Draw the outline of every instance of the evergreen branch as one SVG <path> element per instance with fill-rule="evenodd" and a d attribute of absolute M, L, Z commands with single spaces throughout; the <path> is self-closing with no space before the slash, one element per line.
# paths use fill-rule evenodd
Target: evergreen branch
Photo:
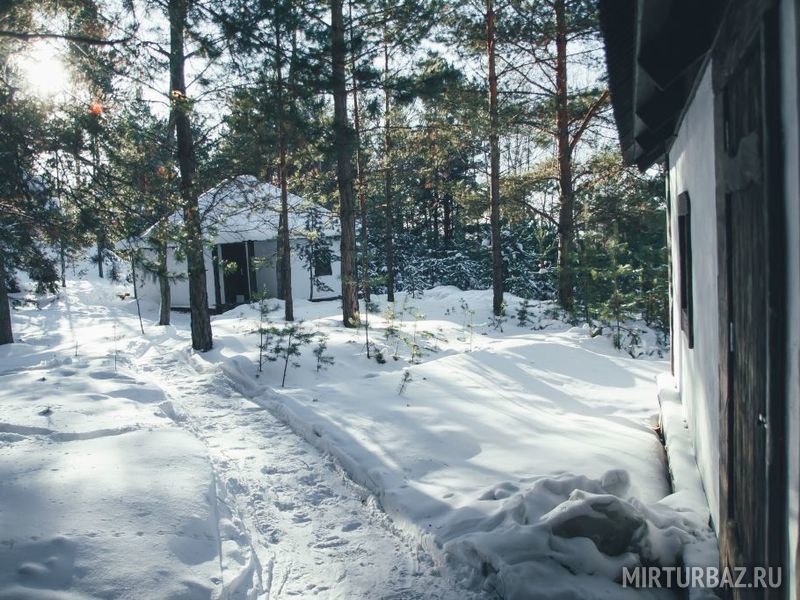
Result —
<path fill-rule="evenodd" d="M 26 41 L 30 41 L 40 39 L 58 39 L 78 43 L 100 46 L 106 46 L 122 44 L 129 42 L 132 38 L 131 37 L 114 39 L 106 39 L 80 35 L 70 34 L 64 34 L 49 32 L 23 32 L 8 30 L 0 30 L 0 37 L 12 38 Z"/>

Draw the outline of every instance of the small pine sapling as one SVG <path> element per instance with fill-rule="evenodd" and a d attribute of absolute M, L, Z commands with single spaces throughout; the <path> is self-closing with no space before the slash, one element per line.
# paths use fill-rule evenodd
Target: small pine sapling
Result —
<path fill-rule="evenodd" d="M 373 350 L 374 354 L 373 355 L 375 359 L 378 364 L 386 364 L 386 359 L 382 349 L 376 345 Z"/>
<path fill-rule="evenodd" d="M 526 327 L 530 324 L 531 320 L 531 305 L 527 299 L 523 299 L 517 308 L 516 315 L 519 327 Z"/>
<path fill-rule="evenodd" d="M 491 315 L 488 320 L 488 324 L 496 331 L 503 333 L 503 326 L 507 320 L 507 317 L 503 316 L 499 316 Z"/>
<path fill-rule="evenodd" d="M 333 356 L 326 353 L 327 347 L 328 336 L 324 334 L 321 334 L 318 342 L 313 351 L 313 353 L 316 359 L 316 369 L 317 373 L 327 369 L 328 367 L 333 365 L 335 361 Z"/>
<path fill-rule="evenodd" d="M 405 336 L 402 335 L 405 313 L 413 307 L 408 306 L 407 300 L 409 296 L 405 294 L 399 314 L 399 322 L 396 323 L 396 333 L 394 343 L 394 351 L 392 357 L 395 361 L 399 360 L 400 354 L 399 355 L 400 343 L 405 341 Z M 395 312 L 395 318 L 397 315 Z"/>
<path fill-rule="evenodd" d="M 121 272 L 120 267 L 117 260 L 112 256 L 111 259 L 111 268 L 109 276 L 110 280 L 114 282 L 118 282 L 121 281 Z"/>
<path fill-rule="evenodd" d="M 384 340 L 387 347 L 394 347 L 395 349 L 393 356 L 393 360 L 397 360 L 397 341 L 399 338 L 400 331 L 395 320 L 396 315 L 393 302 L 392 304 L 388 304 L 384 314 L 384 318 L 386 322 L 386 326 L 384 330 Z"/>
<path fill-rule="evenodd" d="M 402 395 L 406 389 L 407 385 L 412 379 L 411 374 L 408 368 L 404 368 L 402 372 L 402 378 L 397 391 L 398 395 Z"/>
<path fill-rule="evenodd" d="M 273 361 L 278 359 L 270 355 L 264 354 L 269 350 L 272 339 L 272 334 L 275 328 L 268 325 L 268 314 L 277 308 L 270 305 L 267 300 L 268 298 L 266 289 L 263 290 L 254 294 L 253 301 L 257 306 L 259 314 L 259 323 L 257 331 L 259 335 L 259 341 L 258 346 L 259 350 L 258 373 L 261 373 L 263 369 L 264 360 Z"/>
<path fill-rule="evenodd" d="M 469 346 L 469 351 L 472 352 L 473 348 L 473 344 L 475 324 L 474 318 L 475 316 L 475 311 L 470 308 L 467 302 L 463 299 L 461 299 L 460 307 L 461 307 L 463 317 L 461 341 L 468 342 Z"/>
<path fill-rule="evenodd" d="M 639 346 L 641 343 L 641 332 L 638 328 L 634 327 L 628 330 L 628 336 L 627 351 L 629 355 L 633 358 L 638 358 L 643 353 L 639 350 Z"/>
<path fill-rule="evenodd" d="M 281 327 L 275 327 L 271 328 L 275 341 L 271 348 L 271 356 L 274 356 L 276 360 L 280 359 L 284 361 L 281 387 L 285 387 L 285 381 L 289 364 L 296 368 L 300 366 L 296 359 L 302 354 L 302 347 L 312 343 L 315 334 L 304 330 L 301 322 L 296 323 L 288 323 Z"/>
<path fill-rule="evenodd" d="M 422 312 L 415 312 L 413 316 L 414 321 L 410 346 L 411 354 L 411 364 L 418 364 L 423 356 L 422 349 L 420 343 L 420 338 L 424 336 L 424 332 L 420 333 L 418 326 L 420 321 L 424 320 L 425 316 Z"/>
<path fill-rule="evenodd" d="M 355 326 L 359 327 L 363 326 L 364 330 L 366 354 L 368 359 L 372 358 L 371 357 L 371 348 L 372 344 L 370 340 L 370 335 L 369 331 L 370 327 L 369 321 L 370 307 L 369 308 L 370 303 L 365 301 L 365 309 L 363 313 L 363 319 L 359 314 L 359 319 Z"/>

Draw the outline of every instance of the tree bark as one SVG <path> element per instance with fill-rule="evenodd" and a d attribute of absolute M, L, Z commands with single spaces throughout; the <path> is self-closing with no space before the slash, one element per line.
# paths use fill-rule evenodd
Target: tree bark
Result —
<path fill-rule="evenodd" d="M 6 344 L 14 342 L 12 328 L 10 302 L 7 287 L 7 275 L 4 262 L 0 257 L 0 345 Z"/>
<path fill-rule="evenodd" d="M 94 187 L 93 192 L 95 195 L 95 207 L 97 212 L 96 217 L 98 220 L 102 219 L 102 208 L 98 197 L 99 189 L 98 173 L 99 169 L 99 145 L 98 140 L 99 116 L 95 117 L 94 130 L 91 137 L 92 165 L 92 182 Z M 104 278 L 104 224 L 100 221 L 97 226 L 96 234 L 96 242 L 98 273 L 100 279 Z"/>
<path fill-rule="evenodd" d="M 138 288 L 136 267 L 136 263 L 137 257 L 132 255 L 131 260 L 131 271 L 132 281 L 134 292 L 134 296 L 136 304 L 138 320 L 140 325 L 140 330 L 143 336 L 145 334 L 141 312 L 140 300 Z"/>
<path fill-rule="evenodd" d="M 452 240 L 452 197 L 449 191 L 444 195 L 443 204 L 443 238 L 445 247 L 449 247 Z"/>
<path fill-rule="evenodd" d="M 358 190 L 357 194 L 360 214 L 361 262 L 361 274 L 362 290 L 365 306 L 370 302 L 369 259 L 368 231 L 366 197 L 366 185 L 361 153 L 361 134 L 358 83 L 356 73 L 355 50 L 351 47 L 351 67 L 353 86 L 353 103 L 355 147 L 355 162 Z M 350 33 L 351 46 L 353 45 L 353 28 L 351 24 Z M 351 22 L 352 20 L 352 2 L 349 3 Z"/>
<path fill-rule="evenodd" d="M 184 225 L 186 232 L 186 249 L 189 279 L 190 311 L 192 346 L 196 351 L 209 351 L 213 344 L 209 312 L 201 221 L 197 194 L 194 187 L 195 161 L 193 140 L 189 115 L 190 107 L 186 94 L 185 75 L 184 35 L 189 0 L 169 0 L 168 10 L 170 25 L 170 52 L 171 108 L 175 123 L 178 161 L 180 176 L 180 190 L 183 206 Z"/>
<path fill-rule="evenodd" d="M 559 304 L 566 310 L 571 311 L 574 306 L 573 275 L 572 268 L 572 250 L 574 230 L 574 198 L 572 168 L 572 150 L 570 142 L 569 127 L 567 73 L 567 37 L 565 0 L 555 0 L 556 30 L 556 112 L 557 146 L 559 172 L 560 202 L 558 225 L 558 282 L 557 289 Z"/>
<path fill-rule="evenodd" d="M 490 156 L 490 195 L 491 213 L 490 217 L 491 239 L 493 294 L 493 315 L 500 316 L 503 310 L 503 278 L 500 217 L 500 169 L 499 124 L 497 94 L 497 76 L 495 63 L 496 57 L 495 14 L 493 0 L 486 0 L 487 49 L 489 76 L 489 104 L 490 126 L 489 136 Z"/>
<path fill-rule="evenodd" d="M 61 282 L 62 288 L 66 288 L 66 254 L 65 243 L 63 239 L 59 243 L 59 251 L 60 273 Z M 63 232 L 61 235 L 64 236 Z"/>
<path fill-rule="evenodd" d="M 332 75 L 334 111 L 335 146 L 337 158 L 337 180 L 340 199 L 340 216 L 341 238 L 340 244 L 343 324 L 347 327 L 357 327 L 359 318 L 357 291 L 355 244 L 355 217 L 353 197 L 352 133 L 348 124 L 346 78 L 345 68 L 346 60 L 346 49 L 343 16 L 343 0 L 331 0 L 331 26 L 332 38 L 331 55 L 333 68 Z"/>
<path fill-rule="evenodd" d="M 64 227 L 62 223 L 59 233 L 59 256 L 61 284 L 62 288 L 66 288 L 66 247 Z M 55 151 L 55 157 L 56 191 L 59 205 L 64 222 L 66 222 L 66 212 L 64 207 L 62 189 L 62 183 L 60 167 L 61 162 L 58 150 Z"/>
<path fill-rule="evenodd" d="M 393 237 L 393 207 L 392 190 L 393 186 L 392 153 L 391 118 L 390 120 L 391 102 L 389 83 L 389 52 L 386 31 L 386 23 L 384 23 L 383 51 L 384 55 L 384 148 L 385 152 L 384 161 L 384 189 L 386 275 L 387 301 L 395 302 L 395 275 Z"/>
<path fill-rule="evenodd" d="M 104 255 L 103 250 L 101 238 L 99 234 L 97 235 L 96 242 L 97 258 L 98 270 L 98 274 L 100 278 L 104 278 L 104 271 L 103 264 L 104 260 L 103 255 Z"/>
<path fill-rule="evenodd" d="M 284 302 L 284 317 L 287 322 L 294 321 L 291 270 L 291 244 L 289 226 L 287 166 L 287 147 L 285 123 L 283 72 L 283 62 L 280 27 L 280 22 L 276 13 L 275 24 L 275 37 L 276 45 L 275 60 L 277 91 L 277 118 L 278 130 L 280 201 L 281 205 L 279 239 L 279 258 L 281 266 L 281 289 Z"/>
<path fill-rule="evenodd" d="M 159 326 L 169 326 L 171 317 L 171 290 L 168 277 L 168 268 L 167 257 L 168 249 L 166 240 L 158 243 L 157 257 L 158 261 L 158 276 L 160 292 L 160 299 Z"/>

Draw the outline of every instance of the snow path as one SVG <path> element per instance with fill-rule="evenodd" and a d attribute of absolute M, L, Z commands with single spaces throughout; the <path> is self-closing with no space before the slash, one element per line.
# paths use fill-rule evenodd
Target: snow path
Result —
<path fill-rule="evenodd" d="M 269 600 L 312 597 L 339 598 L 453 599 L 474 597 L 456 590 L 437 573 L 429 556 L 402 538 L 368 493 L 351 482 L 333 463 L 264 408 L 237 393 L 219 369 L 198 373 L 179 350 L 168 352 L 148 344 L 149 349 L 132 362 L 139 373 L 163 389 L 170 403 L 164 411 L 206 445 L 218 482 L 226 491 L 231 508 L 245 524 L 262 572 L 254 577 L 258 595 Z"/>
<path fill-rule="evenodd" d="M 411 365 L 405 355 L 381 365 L 364 359 L 360 333 L 340 327 L 335 306 L 299 302 L 308 327 L 327 336 L 336 368 L 319 371 L 309 351 L 290 374 L 289 388 L 273 389 L 282 365 L 270 363 L 256 376 L 258 311 L 246 305 L 214 318 L 215 348 L 204 354 L 190 352 L 188 315 L 174 314 L 174 327 L 155 327 L 148 318 L 142 335 L 133 302 L 108 283 L 73 280 L 60 299 L 41 310 L 26 306 L 14 312 L 20 343 L 3 350 L 0 371 L 15 370 L 0 419 L 12 429 L 0 434 L 0 453 L 13 480 L 4 493 L 18 499 L 5 520 L 8 560 L 0 560 L 0 592 L 48 588 L 124 598 L 190 598 L 266 600 L 298 598 L 432 600 L 492 598 L 545 599 L 664 597 L 660 592 L 624 590 L 615 582 L 623 564 L 674 564 L 684 554 L 715 543 L 705 519 L 686 509 L 680 497 L 668 496 L 661 445 L 649 427 L 656 407 L 649 395 L 662 363 L 628 359 L 610 348 L 609 342 L 557 321 L 547 333 L 507 324 L 505 333 L 484 325 L 467 352 L 457 306 L 489 307 L 488 292 L 438 288 L 413 301 L 430 316 L 413 318 L 411 336 L 424 327 L 434 341 L 423 363 Z M 599 496 L 647 526 L 622 554 L 604 555 L 591 537 L 554 531 L 564 519 L 581 516 Z M 77 550 L 65 576 L 51 565 L 52 550 L 65 540 Z M 53 442 L 79 433 L 73 452 L 61 458 Z M 396 388 L 406 373 L 413 374 L 401 397 Z M 98 440 L 81 439 L 91 432 L 104 432 Z M 31 550 L 9 543 L 29 539 Z M 145 514 L 137 507 L 144 502 L 154 508 Z M 126 428 L 134 430 L 114 437 L 108 433 Z"/>

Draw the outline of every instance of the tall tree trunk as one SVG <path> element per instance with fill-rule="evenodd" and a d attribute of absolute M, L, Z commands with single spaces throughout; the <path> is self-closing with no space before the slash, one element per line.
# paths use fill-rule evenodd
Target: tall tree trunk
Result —
<path fill-rule="evenodd" d="M 362 285 L 362 291 L 366 307 L 370 300 L 369 261 L 368 228 L 366 198 L 366 185 L 362 161 L 361 144 L 361 133 L 358 83 L 356 72 L 355 50 L 353 49 L 352 2 L 349 2 L 350 17 L 351 23 L 350 31 L 351 53 L 351 67 L 353 86 L 353 101 L 355 148 L 355 156 L 356 176 L 358 187 L 357 192 L 360 216 L 361 261 L 360 274 Z"/>
<path fill-rule="evenodd" d="M 445 247 L 449 247 L 452 237 L 452 197 L 449 191 L 447 192 L 443 200 L 443 236 Z"/>
<path fill-rule="evenodd" d="M 291 264 L 291 244 L 289 226 L 287 166 L 287 148 L 285 120 L 282 43 L 279 20 L 276 6 L 275 25 L 275 36 L 276 46 L 275 59 L 277 94 L 277 114 L 278 130 L 280 199 L 281 205 L 279 239 L 279 256 L 281 268 L 281 287 L 285 310 L 284 317 L 286 321 L 293 321 L 293 306 Z"/>
<path fill-rule="evenodd" d="M 180 174 L 180 190 L 183 206 L 184 223 L 186 232 L 186 249 L 189 279 L 190 311 L 192 346 L 196 351 L 209 351 L 213 345 L 209 311 L 201 220 L 197 195 L 193 182 L 195 170 L 195 160 L 192 134 L 189 116 L 190 105 L 186 96 L 185 73 L 184 37 L 188 5 L 189 0 L 169 0 L 171 107 L 176 129 L 177 157 Z"/>
<path fill-rule="evenodd" d="M 62 288 L 66 288 L 66 252 L 65 243 L 63 239 L 59 243 L 59 252 L 60 272 L 61 284 Z M 63 236 L 64 234 L 60 234 Z"/>
<path fill-rule="evenodd" d="M 355 216 L 353 198 L 352 133 L 348 124 L 346 78 L 345 68 L 346 60 L 346 49 L 343 18 L 343 0 L 331 0 L 331 24 L 332 38 L 331 55 L 333 68 L 332 75 L 334 106 L 335 147 L 337 158 L 337 178 L 340 200 L 340 215 L 341 237 L 340 247 L 341 267 L 343 324 L 347 327 L 357 327 L 359 317 L 357 291 L 355 244 Z"/>
<path fill-rule="evenodd" d="M 393 211 L 392 190 L 393 184 L 392 179 L 393 175 L 392 168 L 392 142 L 390 113 L 391 109 L 391 101 L 389 85 L 389 52 L 386 25 L 384 21 L 383 51 L 384 57 L 384 146 L 385 153 L 384 160 L 384 189 L 386 276 L 387 298 L 388 302 L 394 302 L 395 273 L 393 239 Z"/>
<path fill-rule="evenodd" d="M 432 194 L 432 203 L 431 207 L 432 215 L 432 228 L 433 246 L 438 249 L 439 239 L 439 197 L 435 187 Z"/>
<path fill-rule="evenodd" d="M 280 142 L 280 148 L 279 171 L 281 202 L 280 231 L 279 230 L 280 243 L 281 285 L 284 304 L 284 317 L 286 321 L 294 321 L 293 310 L 292 274 L 291 267 L 291 243 L 289 226 L 288 193 L 288 186 L 286 173 L 287 169 L 287 152 L 285 142 Z"/>
<path fill-rule="evenodd" d="M 60 274 L 61 284 L 62 288 L 66 288 L 66 245 L 64 228 L 66 221 L 66 212 L 64 207 L 62 189 L 62 183 L 60 167 L 60 156 L 58 151 L 55 151 L 55 158 L 56 191 L 58 199 L 58 203 L 63 220 L 64 219 L 59 229 L 59 252 Z"/>
<path fill-rule="evenodd" d="M 98 274 L 100 278 L 104 278 L 104 274 L 103 261 L 104 263 L 103 254 L 103 250 L 101 238 L 99 232 L 96 239 L 97 262 L 98 266 Z"/>
<path fill-rule="evenodd" d="M 133 255 L 130 262 L 131 268 L 131 274 L 135 300 L 137 309 L 137 313 L 141 334 L 145 334 L 141 312 L 140 297 L 139 298 L 138 282 L 136 268 L 137 255 Z"/>
<path fill-rule="evenodd" d="M 500 219 L 500 165 L 499 126 L 497 92 L 496 56 L 495 16 L 493 0 L 486 0 L 487 50 L 489 77 L 489 104 L 490 126 L 489 138 L 490 152 L 490 196 L 491 214 L 490 218 L 491 236 L 493 298 L 493 313 L 498 317 L 503 311 L 503 280 Z"/>
<path fill-rule="evenodd" d="M 567 73 L 567 41 L 565 0 L 555 0 L 556 28 L 556 117 L 560 196 L 560 202 L 558 227 L 558 299 L 561 307 L 570 312 L 574 306 L 572 262 L 572 249 L 574 230 L 574 199 L 572 175 L 572 151 L 570 143 L 569 128 Z"/>
<path fill-rule="evenodd" d="M 160 292 L 160 299 L 159 326 L 169 326 L 171 317 L 171 290 L 168 275 L 168 265 L 167 260 L 168 252 L 168 248 L 166 240 L 158 242 L 157 256 L 158 264 L 158 277 Z"/>
<path fill-rule="evenodd" d="M 0 257 L 0 345 L 6 344 L 14 342 L 12 328 L 10 302 L 7 287 L 7 275 L 4 262 Z"/>
<path fill-rule="evenodd" d="M 92 183 L 94 188 L 96 217 L 99 220 L 95 234 L 96 238 L 97 261 L 98 267 L 98 274 L 101 279 L 104 278 L 104 225 L 102 222 L 102 208 L 98 197 L 99 189 L 98 175 L 99 167 L 99 148 L 97 127 L 99 129 L 99 116 L 96 116 L 94 126 L 91 139 L 92 159 Z"/>

